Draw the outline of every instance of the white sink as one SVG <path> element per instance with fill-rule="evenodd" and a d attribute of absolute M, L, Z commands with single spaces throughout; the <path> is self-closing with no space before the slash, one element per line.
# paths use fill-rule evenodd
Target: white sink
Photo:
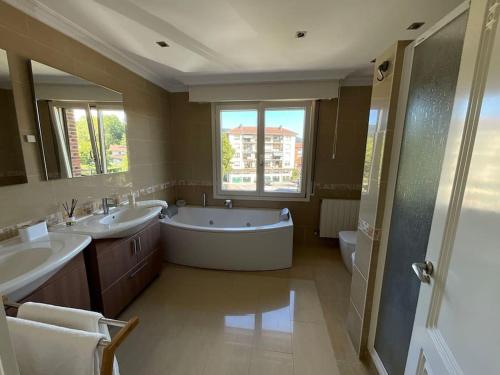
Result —
<path fill-rule="evenodd" d="M 130 207 L 122 207 L 110 209 L 110 213 L 107 215 L 101 214 L 88 216 L 77 221 L 74 225 L 70 226 L 62 224 L 52 227 L 51 231 L 70 233 L 75 233 L 89 235 L 94 239 L 113 238 L 119 238 L 131 235 L 143 228 L 150 220 L 158 216 L 163 207 Z"/>
<path fill-rule="evenodd" d="M 0 295 L 5 295 L 13 301 L 17 301 L 25 297 L 40 286 L 89 244 L 91 240 L 90 236 L 72 234 L 50 233 L 31 242 L 22 242 L 19 237 L 14 238 L 0 243 Z"/>

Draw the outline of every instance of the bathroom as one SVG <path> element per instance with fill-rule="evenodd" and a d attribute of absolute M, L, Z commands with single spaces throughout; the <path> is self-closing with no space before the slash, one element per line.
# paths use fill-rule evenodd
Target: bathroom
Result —
<path fill-rule="evenodd" d="M 498 327 L 493 321 L 500 313 L 498 299 L 489 297 L 499 281 L 496 225 L 500 220 L 497 138 L 499 121 L 500 37 L 498 3 L 492 0 L 353 3 L 319 0 L 308 3 L 278 1 L 267 4 L 243 0 L 235 2 L 104 0 L 61 2 L 57 0 L 0 0 L 0 158 L 0 290 L 4 306 L 0 315 L 0 374 L 347 374 L 500 374 Z"/>

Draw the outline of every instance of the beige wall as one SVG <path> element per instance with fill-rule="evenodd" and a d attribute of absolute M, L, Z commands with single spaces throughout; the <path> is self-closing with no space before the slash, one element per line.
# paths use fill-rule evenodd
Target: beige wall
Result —
<path fill-rule="evenodd" d="M 384 209 L 385 196 L 394 129 L 405 46 L 410 42 L 404 41 L 399 41 L 383 52 L 376 60 L 375 67 L 387 60 L 391 63 L 385 79 L 380 83 L 374 78 L 371 102 L 371 109 L 379 112 L 378 122 L 368 128 L 368 135 L 367 150 L 372 149 L 371 154 L 367 154 L 363 178 L 364 182 L 361 196 L 359 222 L 359 228 L 357 236 L 356 253 L 351 282 L 351 296 L 347 322 L 349 334 L 358 354 L 362 356 L 366 353 L 375 275 L 375 268 L 379 245 L 379 239 Z"/>
<path fill-rule="evenodd" d="M 369 108 L 370 103 L 371 87 L 344 87 L 341 92 L 339 125 L 338 130 L 337 158 L 332 159 L 333 135 L 337 109 L 337 100 L 321 100 L 319 104 L 319 122 L 317 138 L 315 178 L 316 193 L 309 202 L 291 202 L 235 200 L 235 206 L 280 208 L 285 206 L 291 209 L 295 224 L 294 233 L 296 242 L 315 241 L 314 232 L 319 228 L 319 219 L 320 199 L 326 197 L 359 199 L 360 195 Z M 174 151 L 172 160 L 175 164 L 175 175 L 177 180 L 176 195 L 178 199 L 184 199 L 191 204 L 200 204 L 202 191 L 209 195 L 209 204 L 222 205 L 222 202 L 213 200 L 212 180 L 211 105 L 207 103 L 189 103 L 187 93 L 171 94 L 171 122 L 173 130 Z"/>
<path fill-rule="evenodd" d="M 0 89 L 0 186 L 13 184 L 17 184 L 26 182 L 26 174 L 20 141 L 13 139 L 18 135 L 17 127 L 17 123 L 13 93 L 11 89 Z"/>
<path fill-rule="evenodd" d="M 37 144 L 21 142 L 28 176 L 28 184 L 0 187 L 0 229 L 24 221 L 42 218 L 59 210 L 61 202 L 76 197 L 82 202 L 90 201 L 114 194 L 126 193 L 131 190 L 146 189 L 143 193 L 150 196 L 172 198 L 168 195 L 169 189 L 165 190 L 166 183 L 174 179 L 172 166 L 169 162 L 171 148 L 169 103 L 169 93 L 79 43 L 20 12 L 0 1 L 0 48 L 7 50 L 8 54 L 15 97 L 17 114 L 21 134 L 36 134 L 34 116 L 26 63 L 28 59 L 33 59 L 123 93 L 124 105 L 127 115 L 130 171 L 126 173 L 52 181 L 43 181 L 41 176 L 43 172 Z M 159 191 L 152 192 L 152 186 Z"/>

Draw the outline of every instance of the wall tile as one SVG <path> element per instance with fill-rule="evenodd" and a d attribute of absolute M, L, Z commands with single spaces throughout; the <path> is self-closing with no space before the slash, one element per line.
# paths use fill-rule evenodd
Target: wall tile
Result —
<path fill-rule="evenodd" d="M 353 268 L 351 286 L 351 300 L 353 304 L 358 312 L 363 312 L 365 309 L 365 302 L 367 291 L 367 282 L 357 267 L 354 264 Z"/>
<path fill-rule="evenodd" d="M 366 234 L 362 231 L 358 231 L 357 234 L 356 250 L 355 255 L 355 263 L 358 269 L 365 279 L 368 279 L 370 263 L 372 255 L 372 250 L 373 246 L 378 246 L 378 241 L 375 242 Z"/>
<path fill-rule="evenodd" d="M 350 303 L 347 318 L 347 329 L 352 343 L 357 353 L 359 353 L 360 349 L 360 343 L 362 327 L 361 317 L 360 317 L 353 304 L 351 300 Z"/>

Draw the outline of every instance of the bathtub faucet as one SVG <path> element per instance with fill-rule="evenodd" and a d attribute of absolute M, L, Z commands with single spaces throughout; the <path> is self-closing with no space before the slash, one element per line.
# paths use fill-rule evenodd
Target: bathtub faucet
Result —
<path fill-rule="evenodd" d="M 233 206 L 232 200 L 228 200 L 230 199 L 226 200 L 225 199 L 224 205 L 226 208 L 231 209 Z"/>

